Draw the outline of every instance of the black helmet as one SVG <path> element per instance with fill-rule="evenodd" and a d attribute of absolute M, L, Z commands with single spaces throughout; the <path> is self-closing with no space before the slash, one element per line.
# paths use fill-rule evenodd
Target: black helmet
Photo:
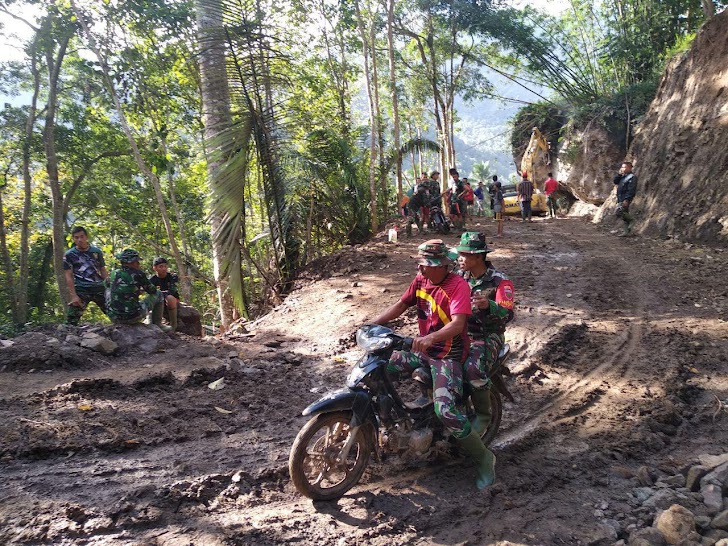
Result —
<path fill-rule="evenodd" d="M 120 253 L 115 256 L 122 264 L 126 263 L 130 263 L 142 260 L 139 254 L 135 249 L 127 248 Z"/>

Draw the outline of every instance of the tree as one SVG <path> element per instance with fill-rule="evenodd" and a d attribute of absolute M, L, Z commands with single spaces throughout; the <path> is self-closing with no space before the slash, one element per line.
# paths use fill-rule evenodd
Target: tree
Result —
<path fill-rule="evenodd" d="M 222 21 L 222 0 L 197 0 L 195 4 L 197 17 L 203 119 L 205 126 L 205 137 L 207 144 L 207 169 L 211 190 L 222 197 L 218 202 L 213 204 L 210 216 L 212 235 L 212 252 L 222 326 L 227 328 L 236 317 L 233 298 L 228 289 L 231 283 L 238 282 L 242 291 L 240 246 L 244 236 L 244 209 L 239 206 L 244 202 L 242 180 L 230 180 L 235 177 L 222 170 L 231 147 L 224 140 L 233 128 L 230 99 L 227 82 L 224 35 Z M 243 139 L 248 128 L 243 125 Z M 240 145 L 246 144 L 245 139 Z"/>

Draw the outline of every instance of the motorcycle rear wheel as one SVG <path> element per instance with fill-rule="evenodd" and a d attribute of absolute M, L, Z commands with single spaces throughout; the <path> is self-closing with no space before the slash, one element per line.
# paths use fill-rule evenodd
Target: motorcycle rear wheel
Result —
<path fill-rule="evenodd" d="M 359 481 L 367 465 L 373 446 L 369 425 L 364 425 L 357 430 L 354 442 L 345 461 L 338 461 L 337 459 L 349 436 L 352 413 L 345 411 L 318 414 L 307 422 L 299 432 L 292 446 L 289 461 L 289 471 L 293 484 L 301 494 L 314 500 L 334 500 L 340 498 Z"/>
<path fill-rule="evenodd" d="M 490 392 L 492 416 L 491 421 L 488 427 L 481 436 L 482 441 L 485 446 L 488 446 L 493 440 L 497 434 L 501 422 L 503 407 L 501 395 L 494 388 L 490 388 Z"/>

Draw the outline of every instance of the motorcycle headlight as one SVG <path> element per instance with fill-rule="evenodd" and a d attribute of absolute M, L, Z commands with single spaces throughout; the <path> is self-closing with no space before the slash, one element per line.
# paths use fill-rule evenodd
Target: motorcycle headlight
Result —
<path fill-rule="evenodd" d="M 383 326 L 375 325 L 362 327 L 357 331 L 356 340 L 358 346 L 369 353 L 389 348 L 394 341 L 390 336 L 392 330 Z"/>

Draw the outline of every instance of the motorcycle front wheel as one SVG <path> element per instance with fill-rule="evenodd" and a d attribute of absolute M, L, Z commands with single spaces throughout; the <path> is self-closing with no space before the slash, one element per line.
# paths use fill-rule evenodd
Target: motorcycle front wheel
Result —
<path fill-rule="evenodd" d="M 314 500 L 334 500 L 340 498 L 359 481 L 367 465 L 373 445 L 371 436 L 368 432 L 369 425 L 362 426 L 356 432 L 346 460 L 340 460 L 340 454 L 350 436 L 352 412 L 341 411 L 316 415 L 300 430 L 292 446 L 289 461 L 289 471 L 293 484 L 300 493 Z"/>
<path fill-rule="evenodd" d="M 492 415 L 490 424 L 481 437 L 483 443 L 486 447 L 493 441 L 498 431 L 502 417 L 502 399 L 500 394 L 492 387 L 490 391 L 491 407 Z"/>

